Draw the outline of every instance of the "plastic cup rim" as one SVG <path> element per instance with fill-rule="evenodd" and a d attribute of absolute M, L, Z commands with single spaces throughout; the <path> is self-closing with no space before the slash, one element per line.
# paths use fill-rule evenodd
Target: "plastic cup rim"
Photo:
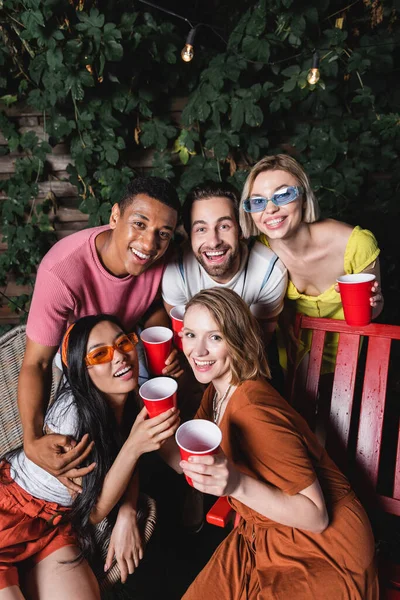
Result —
<path fill-rule="evenodd" d="M 174 394 L 175 394 L 178 388 L 178 386 L 177 382 L 173 378 L 165 377 L 157 377 L 152 379 L 151 379 L 142 384 L 139 389 L 139 394 L 142 399 L 151 402 L 156 402 L 165 400 L 169 398 Z M 167 379 L 169 383 L 171 380 L 175 385 L 175 389 L 171 392 L 160 398 L 149 398 L 143 395 L 142 392 L 142 388 L 154 381 L 157 379 Z"/>
<path fill-rule="evenodd" d="M 156 345 L 161 344 L 168 342 L 172 339 L 173 335 L 173 331 L 170 329 L 166 327 L 160 326 L 154 326 L 145 329 L 141 332 L 140 337 L 143 343 Z M 142 337 L 145 332 L 150 330 L 152 329 L 161 329 L 169 332 L 167 338 L 162 340 L 154 341 L 147 340 Z"/>
<path fill-rule="evenodd" d="M 376 276 L 372 274 L 366 274 L 368 273 L 364 274 L 362 276 L 366 278 L 362 281 L 353 280 L 347 281 L 343 281 L 343 277 L 347 277 L 352 274 L 350 274 L 342 276 L 336 279 L 337 284 L 351 285 L 365 283 L 369 283 L 375 280 L 376 280 Z M 353 274 L 356 275 L 361 275 L 363 274 Z"/>
<path fill-rule="evenodd" d="M 178 446 L 183 450 L 188 453 L 196 455 L 208 454 L 218 448 L 221 442 L 222 438 L 222 434 L 220 430 L 220 439 L 218 443 L 206 450 L 202 451 L 194 451 L 187 448 L 181 444 L 178 440 L 178 434 L 181 428 L 188 424 L 190 421 L 181 424 L 178 428 L 175 434 L 175 440 Z M 219 429 L 217 425 L 205 419 L 195 419 L 195 421 L 209 423 L 213 425 Z"/>
<path fill-rule="evenodd" d="M 182 318 L 176 316 L 172 314 L 175 309 L 183 309 L 185 312 L 185 305 L 178 305 L 174 307 L 173 307 L 170 312 L 169 314 L 171 318 L 175 320 L 183 323 L 184 318 L 184 314 L 182 317 Z"/>

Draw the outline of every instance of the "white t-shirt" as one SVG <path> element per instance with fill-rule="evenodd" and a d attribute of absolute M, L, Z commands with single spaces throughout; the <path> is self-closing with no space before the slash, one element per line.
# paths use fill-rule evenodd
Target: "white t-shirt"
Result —
<path fill-rule="evenodd" d="M 249 249 L 243 242 L 241 246 L 242 256 L 239 270 L 228 283 L 219 283 L 213 280 L 197 260 L 189 245 L 184 249 L 182 255 L 166 266 L 162 281 L 162 295 L 165 302 L 171 306 L 184 305 L 199 291 L 213 287 L 228 288 L 238 293 L 249 306 L 251 311 L 256 318 L 263 319 L 277 317 L 282 310 L 288 280 L 286 267 L 270 248 L 257 241 Z"/>
<path fill-rule="evenodd" d="M 40 499 L 50 502 L 54 502 L 64 506 L 70 506 L 72 503 L 72 498 L 66 487 L 55 477 L 43 469 L 27 458 L 22 448 L 21 450 L 8 459 L 10 463 L 10 475 L 18 485 L 33 496 Z M 67 393 L 54 403 L 45 416 L 44 425 L 44 429 L 47 425 L 52 432 L 73 436 L 76 440 L 77 430 L 77 409 L 72 395 Z"/>

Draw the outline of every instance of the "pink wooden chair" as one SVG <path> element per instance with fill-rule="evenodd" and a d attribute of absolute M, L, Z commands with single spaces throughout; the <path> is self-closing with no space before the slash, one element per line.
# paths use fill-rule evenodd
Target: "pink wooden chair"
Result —
<path fill-rule="evenodd" d="M 288 399 L 307 421 L 313 430 L 320 426 L 320 416 L 324 420 L 322 427 L 326 440 L 326 446 L 331 456 L 350 478 L 354 487 L 371 514 L 385 518 L 389 515 L 400 516 L 400 462 L 399 403 L 389 403 L 386 393 L 392 340 L 400 340 L 400 326 L 373 324 L 363 327 L 349 327 L 344 321 L 314 318 L 298 315 L 295 331 L 297 337 L 300 329 L 312 330 L 312 343 L 306 380 L 300 381 L 297 372 L 288 373 Z M 337 358 L 329 407 L 320 407 L 324 399 L 319 397 L 320 372 L 326 331 L 340 333 Z M 400 567 L 381 556 L 382 598 L 388 600 L 400 600 Z M 206 521 L 225 527 L 231 516 L 232 512 L 226 498 L 220 498 L 209 512 Z M 366 360 L 363 374 L 360 363 L 360 344 L 363 336 L 366 349 Z M 362 390 L 359 396 L 355 393 L 362 378 Z"/>

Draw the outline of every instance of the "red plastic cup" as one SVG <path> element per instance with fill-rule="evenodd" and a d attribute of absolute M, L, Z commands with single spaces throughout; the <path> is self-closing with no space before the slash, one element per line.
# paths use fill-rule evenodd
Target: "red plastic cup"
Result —
<path fill-rule="evenodd" d="M 173 340 L 175 345 L 179 350 L 183 351 L 182 343 L 182 339 L 179 334 L 183 327 L 183 321 L 185 310 L 185 305 L 178 305 L 173 308 L 170 312 L 170 317 L 172 322 L 173 336 Z"/>
<path fill-rule="evenodd" d="M 181 425 L 176 432 L 175 437 L 177 443 L 179 447 L 182 460 L 187 460 L 191 456 L 200 456 L 217 454 L 222 438 L 222 433 L 218 426 L 210 421 L 202 419 L 196 419 L 185 422 Z M 193 484 L 192 479 L 186 476 L 188 483 L 192 486 Z"/>
<path fill-rule="evenodd" d="M 372 308 L 370 304 L 371 290 L 376 277 L 372 274 L 360 273 L 341 276 L 337 280 L 339 287 L 344 313 L 346 324 L 353 326 L 365 326 L 371 322 L 372 314 Z"/>
<path fill-rule="evenodd" d="M 172 408 L 177 406 L 177 389 L 178 385 L 175 379 L 167 377 L 158 377 L 144 383 L 139 390 L 139 394 L 143 400 L 150 418 L 155 417 L 164 412 Z"/>
<path fill-rule="evenodd" d="M 165 361 L 171 352 L 172 344 L 172 339 L 173 333 L 171 329 L 159 326 L 155 326 L 143 330 L 140 336 L 144 346 L 149 370 L 154 375 L 161 375 L 163 370 L 165 367 Z"/>

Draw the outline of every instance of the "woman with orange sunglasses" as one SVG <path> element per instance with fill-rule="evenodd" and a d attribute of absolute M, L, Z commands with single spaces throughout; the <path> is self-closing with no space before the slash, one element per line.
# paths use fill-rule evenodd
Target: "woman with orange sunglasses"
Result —
<path fill-rule="evenodd" d="M 66 486 L 27 458 L 22 448 L 7 455 L 0 468 L 0 600 L 20 600 L 24 598 L 21 587 L 29 598 L 69 600 L 96 600 L 100 598 L 99 586 L 88 562 L 92 560 L 94 545 L 90 527 L 107 517 L 111 537 L 104 572 L 110 567 L 115 555 L 120 568 L 122 582 L 138 566 L 143 550 L 136 520 L 136 504 L 138 496 L 138 484 L 135 468 L 141 455 L 159 449 L 175 431 L 179 423 L 178 410 L 172 409 L 149 420 L 145 407 L 138 414 L 135 396 L 138 375 L 137 336 L 124 331 L 117 319 L 110 315 L 96 315 L 82 318 L 69 328 L 63 340 L 62 354 L 65 379 L 45 417 L 44 429 L 47 434 L 65 434 L 65 445 L 57 447 L 60 454 L 72 450 L 71 439 L 90 438 L 85 466 L 74 470 L 81 490 L 72 498 Z"/>

